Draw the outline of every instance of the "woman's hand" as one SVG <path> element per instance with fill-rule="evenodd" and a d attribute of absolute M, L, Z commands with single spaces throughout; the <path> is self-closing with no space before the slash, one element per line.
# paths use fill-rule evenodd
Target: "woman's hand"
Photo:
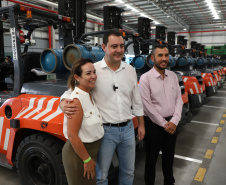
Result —
<path fill-rule="evenodd" d="M 84 175 L 83 176 L 85 177 L 87 173 L 87 177 L 88 179 L 92 178 L 92 180 L 95 176 L 96 168 L 96 163 L 91 159 L 88 163 L 84 163 Z"/>

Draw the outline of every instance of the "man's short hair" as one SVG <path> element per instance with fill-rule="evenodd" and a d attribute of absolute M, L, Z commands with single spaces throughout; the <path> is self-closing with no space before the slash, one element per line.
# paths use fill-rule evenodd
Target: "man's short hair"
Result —
<path fill-rule="evenodd" d="M 104 35 L 103 40 L 103 44 L 107 45 L 109 36 L 114 35 L 114 36 L 118 36 L 118 37 L 122 36 L 121 32 L 120 32 L 117 30 L 111 30 L 107 31 Z"/>
<path fill-rule="evenodd" d="M 165 44 L 156 44 L 154 48 L 152 50 L 151 54 L 154 55 L 155 49 L 157 48 L 164 49 L 162 48 L 167 48 L 168 50 L 168 46 Z"/>

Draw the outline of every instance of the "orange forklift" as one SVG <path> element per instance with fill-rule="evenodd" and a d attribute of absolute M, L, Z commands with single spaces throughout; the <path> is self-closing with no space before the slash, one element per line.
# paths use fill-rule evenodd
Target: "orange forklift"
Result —
<path fill-rule="evenodd" d="M 188 93 L 189 103 L 191 109 L 200 107 L 204 104 L 206 99 L 205 88 L 202 77 L 201 76 L 201 72 L 193 70 L 193 65 L 194 61 L 192 57 L 188 56 L 185 49 L 186 48 L 186 44 L 184 40 L 184 36 L 178 36 L 177 43 L 177 45 L 175 45 L 175 32 L 168 32 L 167 36 L 168 38 L 170 55 L 174 58 L 175 62 L 175 64 L 170 66 L 170 70 L 180 73 L 183 79 L 184 84 L 185 88 L 185 92 L 187 92 Z"/>

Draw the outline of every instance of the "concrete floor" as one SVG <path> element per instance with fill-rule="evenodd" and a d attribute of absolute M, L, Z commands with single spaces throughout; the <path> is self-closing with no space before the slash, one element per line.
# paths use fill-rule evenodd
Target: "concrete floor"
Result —
<path fill-rule="evenodd" d="M 223 116 L 226 109 L 226 84 L 223 88 L 219 89 L 217 94 L 208 98 L 207 104 L 198 109 L 192 110 L 193 117 L 192 121 L 178 131 L 178 136 L 176 148 L 176 152 L 174 166 L 174 173 L 176 181 L 176 185 L 200 185 L 198 184 L 207 185 L 225 185 L 226 179 L 225 173 L 226 169 L 226 127 L 219 123 L 223 120 L 226 120 Z M 144 163 L 145 159 L 144 148 L 136 155 L 136 161 L 134 185 L 144 185 L 143 175 L 144 177 Z M 19 179 L 15 170 L 10 170 L 0 166 L 0 185 L 21 185 Z M 156 185 L 163 185 L 163 178 L 161 168 L 161 154 L 158 160 L 156 171 L 157 172 L 156 179 Z M 202 167 L 207 168 L 202 181 L 194 180 L 198 171 Z M 207 161 L 204 157 L 208 148 L 215 150 L 212 158 Z M 214 144 L 211 143 L 213 136 L 219 137 L 218 143 Z M 117 177 L 115 177 L 108 185 L 117 185 Z M 216 134 L 216 130 L 220 125 L 222 128 L 222 132 Z"/>

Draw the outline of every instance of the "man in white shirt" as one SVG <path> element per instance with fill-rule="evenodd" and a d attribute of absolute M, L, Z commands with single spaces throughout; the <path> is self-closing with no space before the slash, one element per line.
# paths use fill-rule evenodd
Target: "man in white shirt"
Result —
<path fill-rule="evenodd" d="M 105 53 L 105 57 L 100 61 L 94 64 L 97 75 L 96 87 L 92 91 L 93 98 L 102 115 L 105 134 L 102 139 L 97 161 L 96 170 L 97 185 L 108 185 L 108 174 L 114 152 L 116 151 L 119 159 L 119 172 L 118 185 L 133 185 L 135 158 L 135 142 L 134 129 L 132 121 L 133 115 L 137 116 L 139 124 L 138 132 L 138 136 L 141 141 L 144 137 L 145 133 L 143 115 L 143 108 L 137 82 L 137 78 L 135 70 L 129 65 L 121 61 L 124 55 L 124 41 L 120 32 L 115 30 L 111 30 L 104 34 L 102 47 Z M 70 106 L 66 101 L 61 102 L 61 106 L 65 114 L 70 114 L 74 112 L 75 108 Z M 67 98 L 70 91 L 68 91 L 60 98 Z"/>

